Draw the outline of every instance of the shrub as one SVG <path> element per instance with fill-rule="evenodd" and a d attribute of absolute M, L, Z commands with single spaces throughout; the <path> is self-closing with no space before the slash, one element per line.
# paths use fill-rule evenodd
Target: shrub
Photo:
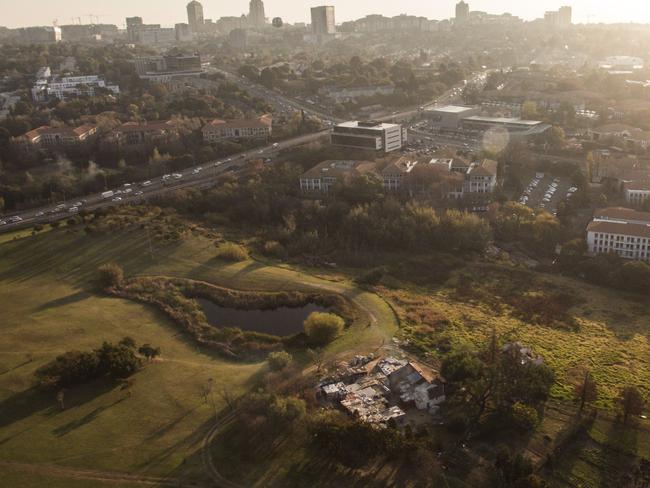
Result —
<path fill-rule="evenodd" d="M 374 286 L 379 284 L 382 280 L 386 272 L 386 268 L 380 267 L 371 270 L 364 274 L 360 276 L 355 280 L 357 284 L 362 285 Z"/>
<path fill-rule="evenodd" d="M 98 285 L 103 289 L 119 288 L 122 284 L 124 279 L 124 274 L 122 268 L 116 264 L 112 263 L 108 263 L 99 267 L 98 272 Z"/>
<path fill-rule="evenodd" d="M 539 421 L 538 413 L 534 408 L 520 402 L 515 402 L 510 409 L 510 416 L 514 426 L 522 430 L 526 430 L 526 431 L 534 429 L 537 425 Z"/>
<path fill-rule="evenodd" d="M 277 241 L 266 241 L 263 246 L 262 252 L 265 256 L 272 257 L 279 259 L 286 259 L 287 255 L 287 251 L 285 247 L 281 243 Z"/>
<path fill-rule="evenodd" d="M 248 254 L 245 248 L 239 245 L 232 243 L 227 243 L 220 246 L 217 250 L 217 256 L 218 258 L 226 261 L 237 262 L 245 261 L 248 257 Z"/>
<path fill-rule="evenodd" d="M 60 222 L 58 221 L 54 221 L 50 223 L 50 227 L 53 229 L 57 229 L 60 225 Z"/>
<path fill-rule="evenodd" d="M 291 355 L 285 351 L 277 351 L 269 354 L 267 359 L 269 366 L 272 371 L 279 371 L 284 369 L 291 363 L 293 359 Z"/>
<path fill-rule="evenodd" d="M 39 224 L 36 224 L 34 227 L 34 231 L 38 233 L 39 232 L 43 231 L 44 228 L 43 225 Z"/>
<path fill-rule="evenodd" d="M 333 341 L 337 336 L 341 334 L 344 328 L 344 320 L 337 315 L 329 313 L 314 312 L 304 321 L 304 329 L 310 343 L 315 346 L 323 346 Z"/>

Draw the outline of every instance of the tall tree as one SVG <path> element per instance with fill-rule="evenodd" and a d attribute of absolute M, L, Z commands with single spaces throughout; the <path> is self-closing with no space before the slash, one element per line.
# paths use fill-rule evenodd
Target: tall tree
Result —
<path fill-rule="evenodd" d="M 592 403 L 597 399 L 598 395 L 597 388 L 596 384 L 591 375 L 589 371 L 586 371 L 583 379 L 580 384 L 576 385 L 575 392 L 575 398 L 580 402 L 580 406 L 579 410 L 582 411 L 587 403 Z"/>

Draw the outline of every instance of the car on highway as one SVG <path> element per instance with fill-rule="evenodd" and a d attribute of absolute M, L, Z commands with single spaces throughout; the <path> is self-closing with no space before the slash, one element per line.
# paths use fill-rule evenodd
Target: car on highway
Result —
<path fill-rule="evenodd" d="M 73 207 L 80 207 L 84 204 L 83 203 L 82 201 L 79 201 L 75 203 L 74 202 Z"/>
<path fill-rule="evenodd" d="M 118 202 L 122 201 L 122 198 L 120 197 L 116 197 L 112 199 L 112 202 Z"/>
<path fill-rule="evenodd" d="M 144 194 L 144 192 L 142 191 L 138 191 L 133 194 L 136 196 L 140 196 Z"/>
<path fill-rule="evenodd" d="M 0 220 L 0 226 L 8 225 L 7 224 L 7 222 L 3 220 Z"/>
<path fill-rule="evenodd" d="M 279 147 L 279 143 L 274 143 L 272 146 L 274 149 Z"/>
<path fill-rule="evenodd" d="M 35 214 L 35 217 L 41 217 L 45 215 L 45 212 L 41 211 L 40 211 Z"/>
<path fill-rule="evenodd" d="M 148 180 L 144 182 L 143 182 L 141 186 L 143 187 L 147 187 L 152 185 L 152 181 Z"/>
<path fill-rule="evenodd" d="M 200 174 L 203 168 L 201 167 L 197 167 L 199 168 L 195 168 L 192 172 L 193 175 L 197 175 Z"/>
<path fill-rule="evenodd" d="M 182 178 L 183 176 L 183 175 L 179 173 L 176 173 L 172 174 L 172 177 L 177 180 Z"/>
<path fill-rule="evenodd" d="M 10 218 L 9 217 L 9 222 L 13 223 L 17 223 L 23 221 L 23 219 L 19 216 L 14 216 Z"/>
<path fill-rule="evenodd" d="M 69 213 L 77 213 L 79 212 L 79 208 L 75 206 L 71 207 L 68 210 Z"/>
<path fill-rule="evenodd" d="M 220 166 L 225 163 L 221 161 L 218 161 L 213 164 L 214 169 L 215 168 Z"/>

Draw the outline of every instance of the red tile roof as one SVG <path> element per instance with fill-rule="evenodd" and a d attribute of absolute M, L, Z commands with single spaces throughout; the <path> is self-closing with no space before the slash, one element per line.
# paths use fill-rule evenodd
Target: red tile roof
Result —
<path fill-rule="evenodd" d="M 650 225 L 637 224 L 613 222 L 593 221 L 588 225 L 587 230 L 589 232 L 615 234 L 628 236 L 650 238 Z"/>

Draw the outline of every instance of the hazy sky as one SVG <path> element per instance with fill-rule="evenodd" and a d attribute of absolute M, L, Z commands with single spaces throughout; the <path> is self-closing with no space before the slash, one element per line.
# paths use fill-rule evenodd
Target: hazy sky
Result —
<path fill-rule="evenodd" d="M 0 0 L 0 25 L 11 27 L 30 25 L 51 25 L 56 18 L 60 24 L 71 23 L 71 18 L 81 16 L 83 22 L 87 24 L 89 13 L 99 17 L 101 22 L 123 26 L 125 16 L 143 16 L 146 23 L 159 23 L 167 25 L 186 21 L 185 6 L 188 0 Z M 268 17 L 280 16 L 288 22 L 309 21 L 309 7 L 326 4 L 336 6 L 336 22 L 358 18 L 371 13 L 380 13 L 391 16 L 405 13 L 439 19 L 453 17 L 455 0 L 270 0 L 264 0 Z M 472 10 L 482 10 L 494 13 L 510 12 L 527 19 L 542 17 L 544 10 L 555 9 L 565 4 L 573 5 L 575 22 L 650 22 L 649 0 L 559 0 L 469 0 Z M 202 0 L 206 18 L 214 19 L 229 15 L 240 15 L 248 10 L 248 0 Z"/>

